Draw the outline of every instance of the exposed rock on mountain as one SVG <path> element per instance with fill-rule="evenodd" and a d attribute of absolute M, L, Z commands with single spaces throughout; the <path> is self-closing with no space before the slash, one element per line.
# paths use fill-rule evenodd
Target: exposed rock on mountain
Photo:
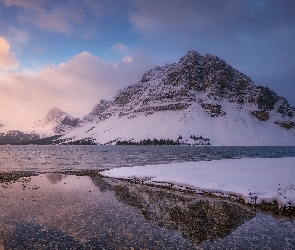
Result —
<path fill-rule="evenodd" d="M 99 104 L 98 104 L 94 107 L 92 112 L 83 117 L 81 124 L 89 122 L 93 122 L 95 121 L 100 117 L 101 120 L 103 118 L 99 116 L 101 115 L 101 114 L 112 105 L 112 102 L 104 99 L 102 99 Z"/>
<path fill-rule="evenodd" d="M 101 101 L 92 112 L 83 118 L 83 122 L 77 127 L 62 137 L 63 142 L 67 142 L 88 139 L 100 144 L 113 144 L 119 141 L 138 142 L 149 139 L 166 140 L 171 139 L 175 141 L 181 136 L 183 144 L 191 144 L 192 136 L 207 138 L 211 145 L 295 145 L 295 134 L 294 121 L 295 109 L 291 107 L 286 99 L 279 96 L 273 91 L 266 87 L 255 85 L 250 78 L 232 67 L 216 56 L 210 55 L 203 56 L 194 51 L 189 51 L 179 62 L 156 68 L 146 72 L 138 83 L 125 88 L 117 93 L 113 101 Z"/>
<path fill-rule="evenodd" d="M 31 127 L 31 132 L 41 135 L 41 137 L 45 137 L 64 134 L 64 133 L 69 131 L 78 126 L 78 124 L 82 121 L 78 118 L 75 118 L 69 115 L 58 108 L 54 106 L 48 113 L 44 121 L 43 122 L 40 120 L 34 123 Z"/>

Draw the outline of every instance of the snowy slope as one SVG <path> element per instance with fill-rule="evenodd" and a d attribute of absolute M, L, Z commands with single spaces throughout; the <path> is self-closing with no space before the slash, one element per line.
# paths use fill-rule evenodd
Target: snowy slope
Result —
<path fill-rule="evenodd" d="M 180 138 L 181 143 L 194 144 L 192 136 L 210 139 L 210 145 L 295 145 L 295 109 L 288 104 L 287 100 L 265 87 L 256 85 L 246 76 L 233 68 L 217 57 L 210 55 L 202 56 L 193 50 L 181 58 L 179 62 L 155 68 L 145 73 L 139 82 L 120 91 L 111 102 L 103 101 L 75 128 L 64 135 L 62 139 L 66 142 L 91 138 L 97 143 L 102 144 L 114 143 L 119 140 L 132 140 L 138 142 L 144 139 L 171 139 L 176 140 Z"/>

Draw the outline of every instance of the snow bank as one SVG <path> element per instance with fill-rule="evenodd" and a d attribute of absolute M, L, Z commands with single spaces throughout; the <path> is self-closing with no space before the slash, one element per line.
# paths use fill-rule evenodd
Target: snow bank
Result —
<path fill-rule="evenodd" d="M 228 159 L 209 161 L 176 163 L 156 165 L 138 166 L 132 167 L 116 168 L 102 172 L 104 176 L 119 178 L 134 178 L 132 177 L 142 178 L 149 177 L 151 182 L 165 182 L 174 183 L 190 187 L 195 187 L 204 190 L 218 191 L 224 193 L 232 193 L 240 195 L 248 202 L 260 203 L 262 201 L 270 202 L 275 200 L 284 205 L 290 205 L 295 206 L 295 157 L 290 157 L 286 158 L 255 158 L 233 159 Z"/>

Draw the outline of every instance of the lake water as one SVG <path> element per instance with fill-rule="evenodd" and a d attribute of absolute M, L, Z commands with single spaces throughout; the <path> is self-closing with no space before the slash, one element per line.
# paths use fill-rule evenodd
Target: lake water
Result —
<path fill-rule="evenodd" d="M 0 250 L 9 249 L 200 249 L 295 249 L 295 223 L 294 218 L 280 216 L 255 210 L 243 205 L 221 200 L 180 193 L 176 191 L 166 190 L 109 178 L 69 175 L 52 172 L 57 171 L 87 169 L 103 169 L 115 167 L 174 162 L 195 161 L 228 158 L 257 157 L 295 157 L 295 147 L 164 147 L 118 146 L 0 146 L 0 172 L 10 172 L 16 170 L 36 171 L 41 175 L 22 178 L 15 182 L 0 182 Z"/>
<path fill-rule="evenodd" d="M 24 146 L 6 146 L 0 146 L 0 171 L 15 171 L 21 170 L 43 172 L 84 169 L 104 169 L 116 167 L 156 164 L 176 162 L 195 161 L 229 158 L 258 157 L 295 157 L 295 147 L 210 147 L 190 147 L 168 146 L 101 146 L 97 145 L 91 146 L 36 146 L 32 145 Z"/>

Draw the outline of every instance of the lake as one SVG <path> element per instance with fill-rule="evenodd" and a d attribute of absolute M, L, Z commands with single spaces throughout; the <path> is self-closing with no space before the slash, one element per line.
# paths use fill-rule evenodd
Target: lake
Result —
<path fill-rule="evenodd" d="M 155 164 L 159 164 L 177 162 L 210 160 L 215 159 L 255 157 L 266 157 L 270 158 L 277 157 L 295 157 L 295 147 L 212 147 L 214 146 L 207 147 L 203 146 L 198 147 L 164 146 L 102 146 L 98 145 L 90 146 L 37 146 L 33 145 L 23 146 L 4 145 L 6 146 L 0 146 L 0 171 L 27 171 L 46 172 L 70 170 L 85 169 L 106 169 L 116 167 Z"/>
<path fill-rule="evenodd" d="M 222 249 L 226 248 L 247 249 L 295 249 L 295 225 L 294 218 L 258 211 L 247 206 L 227 201 L 152 187 L 110 178 L 103 178 L 98 175 L 78 176 L 74 174 L 56 173 L 62 171 L 90 169 L 106 169 L 115 167 L 217 159 L 251 157 L 295 157 L 295 147 L 228 147 L 126 146 L 6 146 L 0 146 L 0 172 L 23 171 L 33 171 L 40 174 L 36 176 L 23 177 L 15 181 L 1 181 L 0 186 L 0 249 L 195 249 Z"/>

